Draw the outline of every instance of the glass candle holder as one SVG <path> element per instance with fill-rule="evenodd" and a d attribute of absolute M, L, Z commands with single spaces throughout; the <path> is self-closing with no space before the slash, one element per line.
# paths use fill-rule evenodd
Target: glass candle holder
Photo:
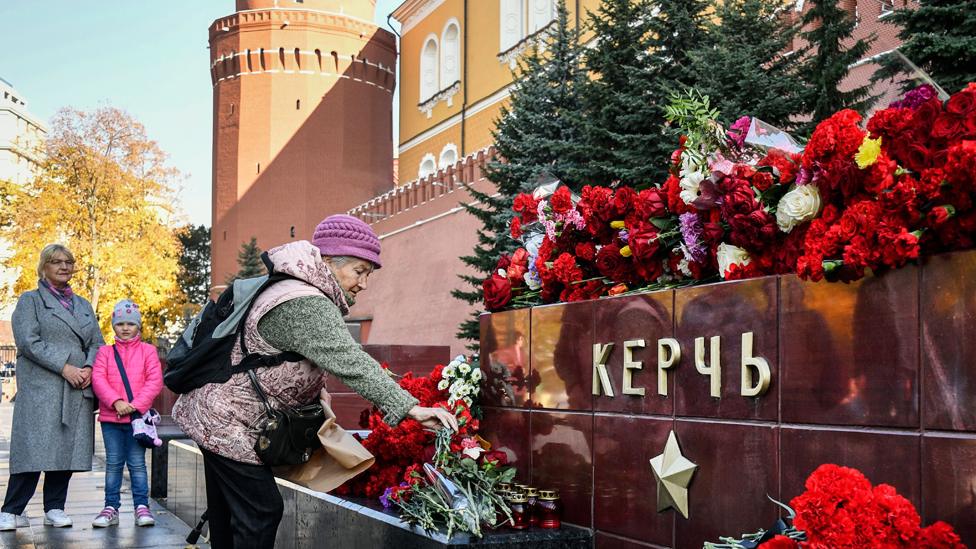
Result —
<path fill-rule="evenodd" d="M 512 487 L 510 483 L 498 483 L 496 486 L 496 492 L 500 494 L 511 491 Z"/>
<path fill-rule="evenodd" d="M 546 529 L 558 529 L 561 525 L 562 505 L 557 491 L 553 490 L 540 490 L 536 506 L 538 510 L 539 518 L 539 527 Z"/>
<path fill-rule="evenodd" d="M 521 493 L 514 493 L 509 500 L 509 504 L 512 516 L 512 529 L 525 529 L 529 527 L 529 516 L 527 506 L 527 499 L 525 495 Z"/>
<path fill-rule="evenodd" d="M 537 489 L 531 486 L 526 488 L 527 510 L 529 517 L 529 524 L 532 526 L 536 526 L 540 523 L 538 504 L 538 499 L 539 493 Z"/>

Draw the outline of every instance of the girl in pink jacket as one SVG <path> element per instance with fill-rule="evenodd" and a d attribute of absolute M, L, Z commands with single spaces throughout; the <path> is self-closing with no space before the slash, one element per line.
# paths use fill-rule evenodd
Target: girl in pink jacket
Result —
<path fill-rule="evenodd" d="M 140 526 L 152 526 L 156 522 L 148 506 L 148 478 L 145 461 L 145 450 L 134 437 L 130 417 L 132 413 L 145 414 L 162 388 L 162 371 L 156 348 L 140 340 L 141 316 L 137 305 L 127 298 L 115 305 L 112 316 L 115 344 L 100 347 L 93 365 L 92 386 L 99 402 L 99 416 L 106 452 L 105 507 L 92 523 L 94 527 L 105 527 L 118 524 L 121 501 L 120 494 L 124 465 L 128 465 L 131 481 L 136 524 Z M 134 397 L 129 401 L 115 355 L 117 349 Z"/>

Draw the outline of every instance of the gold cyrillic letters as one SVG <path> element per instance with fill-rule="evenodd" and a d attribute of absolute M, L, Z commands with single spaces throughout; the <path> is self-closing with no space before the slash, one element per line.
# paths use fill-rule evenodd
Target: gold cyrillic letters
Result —
<path fill-rule="evenodd" d="M 663 338 L 658 340 L 658 394 L 662 396 L 667 396 L 668 392 L 668 375 L 666 370 L 678 363 L 681 357 L 681 351 L 680 346 L 677 340 L 673 338 Z"/>
<path fill-rule="evenodd" d="M 633 387 L 633 371 L 642 369 L 643 365 L 642 361 L 633 361 L 633 348 L 645 348 L 645 341 L 642 339 L 625 341 L 623 346 L 624 352 L 622 383 L 622 394 L 629 395 L 645 396 L 645 388 L 642 387 L 638 388 Z"/>
<path fill-rule="evenodd" d="M 721 371 L 720 348 L 720 336 L 712 336 L 710 339 L 710 366 L 706 366 L 705 359 L 705 337 L 699 337 L 695 339 L 695 366 L 698 372 L 702 374 L 710 377 L 710 396 L 717 398 L 721 398 Z"/>
<path fill-rule="evenodd" d="M 753 397 L 762 395 L 767 391 L 771 380 L 771 372 L 768 363 L 763 357 L 752 357 L 753 347 L 753 332 L 742 333 L 741 358 L 741 386 L 740 395 L 747 397 Z M 754 386 L 751 368 L 755 368 L 759 377 L 758 381 Z"/>
<path fill-rule="evenodd" d="M 597 343 L 593 345 L 593 371 L 592 394 L 598 396 L 602 393 L 610 397 L 614 396 L 612 387 L 606 367 L 606 363 L 614 344 L 610 343 L 604 344 Z"/>

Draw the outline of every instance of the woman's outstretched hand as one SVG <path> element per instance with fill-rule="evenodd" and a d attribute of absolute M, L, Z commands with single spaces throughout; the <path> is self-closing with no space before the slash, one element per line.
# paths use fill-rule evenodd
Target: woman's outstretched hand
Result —
<path fill-rule="evenodd" d="M 425 427 L 434 429 L 444 427 L 448 428 L 454 431 L 458 430 L 457 418 L 450 412 L 444 408 L 415 406 L 408 411 L 407 416 L 419 422 Z"/>

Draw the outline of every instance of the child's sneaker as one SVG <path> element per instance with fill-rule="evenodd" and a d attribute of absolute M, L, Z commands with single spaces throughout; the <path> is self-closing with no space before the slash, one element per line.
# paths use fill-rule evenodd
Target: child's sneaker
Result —
<path fill-rule="evenodd" d="M 92 522 L 92 526 L 98 528 L 102 528 L 114 525 L 118 525 L 119 521 L 119 515 L 118 510 L 110 506 L 106 506 Z"/>
<path fill-rule="evenodd" d="M 137 506 L 135 511 L 136 525 L 141 527 L 154 526 L 155 520 L 148 506 L 144 505 Z"/>

